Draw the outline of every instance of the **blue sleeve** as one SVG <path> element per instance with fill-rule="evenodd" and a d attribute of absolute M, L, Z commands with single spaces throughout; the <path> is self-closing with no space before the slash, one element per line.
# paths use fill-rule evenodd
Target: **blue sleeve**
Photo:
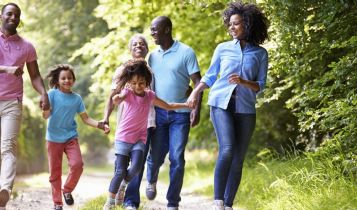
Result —
<path fill-rule="evenodd" d="M 264 53 L 263 53 L 260 61 L 257 79 L 256 83 L 257 82 L 260 88 L 260 89 L 257 93 L 257 94 L 261 93 L 264 89 L 266 84 L 267 75 L 268 65 L 268 54 L 266 50 L 264 48 Z"/>
<path fill-rule="evenodd" d="M 214 84 L 217 79 L 218 75 L 220 71 L 220 61 L 221 63 L 220 56 L 220 45 L 218 45 L 215 50 L 211 60 L 211 63 L 209 68 L 203 77 L 202 76 L 201 82 L 205 83 L 208 87 L 210 87 Z"/>
<path fill-rule="evenodd" d="M 48 96 L 50 105 L 52 108 L 54 100 L 54 96 L 55 90 L 54 89 L 50 89 L 48 92 Z"/>
<path fill-rule="evenodd" d="M 200 71 L 198 63 L 197 58 L 192 48 L 189 48 L 186 53 L 186 60 L 185 64 L 189 75 L 191 75 Z M 150 63 L 150 60 L 149 61 Z"/>
<path fill-rule="evenodd" d="M 82 98 L 79 94 L 78 96 L 79 104 L 78 106 L 77 113 L 82 113 L 86 111 L 85 106 L 83 102 Z"/>

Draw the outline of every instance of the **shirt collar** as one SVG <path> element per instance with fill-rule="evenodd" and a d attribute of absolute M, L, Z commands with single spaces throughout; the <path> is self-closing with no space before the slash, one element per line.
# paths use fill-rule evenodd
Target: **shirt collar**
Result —
<path fill-rule="evenodd" d="M 176 41 L 175 39 L 173 44 L 168 50 L 164 51 L 161 47 L 160 45 L 159 50 L 159 52 L 163 53 L 172 52 L 170 51 L 174 52 L 178 50 L 179 46 L 177 39 Z"/>
<path fill-rule="evenodd" d="M 6 40 L 13 41 L 19 40 L 20 38 L 20 37 L 17 33 L 8 37 L 6 37 L 4 33 L 0 30 L 0 37 L 1 37 Z"/>
<path fill-rule="evenodd" d="M 254 46 L 254 45 L 248 42 L 247 42 L 244 49 L 248 49 Z M 233 39 L 232 42 L 235 46 L 236 45 L 240 43 L 241 42 L 237 39 Z"/>

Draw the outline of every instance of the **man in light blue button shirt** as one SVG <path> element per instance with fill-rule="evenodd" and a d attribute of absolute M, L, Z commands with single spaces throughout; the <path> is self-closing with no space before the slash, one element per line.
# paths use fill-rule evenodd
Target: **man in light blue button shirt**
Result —
<path fill-rule="evenodd" d="M 180 194 L 183 182 L 184 170 L 185 163 L 184 154 L 190 128 L 198 124 L 199 121 L 201 94 L 198 97 L 199 104 L 194 110 L 184 109 L 173 111 L 168 111 L 155 107 L 156 117 L 156 129 L 151 144 L 151 148 L 149 156 L 147 160 L 147 177 L 148 183 L 146 193 L 147 197 L 151 200 L 155 198 L 156 194 L 156 184 L 158 177 L 159 170 L 164 161 L 166 154 L 169 153 L 170 165 L 170 182 L 166 197 L 168 201 L 167 206 L 169 210 L 177 210 L 181 199 Z M 192 48 L 172 38 L 172 24 L 170 19 L 165 16 L 159 16 L 152 21 L 151 28 L 151 34 L 155 42 L 159 47 L 150 54 L 149 59 L 149 63 L 154 74 L 154 90 L 157 96 L 169 103 L 180 102 L 186 102 L 187 100 L 190 80 L 192 80 L 195 86 L 199 83 L 201 77 L 196 56 Z"/>

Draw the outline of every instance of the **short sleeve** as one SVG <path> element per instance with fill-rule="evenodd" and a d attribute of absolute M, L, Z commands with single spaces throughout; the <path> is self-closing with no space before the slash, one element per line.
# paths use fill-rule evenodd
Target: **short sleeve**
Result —
<path fill-rule="evenodd" d="M 81 113 L 85 112 L 86 108 L 85 110 L 85 106 L 81 96 L 79 95 L 78 94 L 79 105 L 78 106 L 77 113 Z"/>
<path fill-rule="evenodd" d="M 191 75 L 200 71 L 196 55 L 192 48 L 188 48 L 186 54 L 186 67 L 189 74 L 190 75 Z"/>
<path fill-rule="evenodd" d="M 27 63 L 37 60 L 37 54 L 35 49 L 33 45 L 29 42 L 28 41 L 27 50 L 27 57 L 26 61 Z"/>

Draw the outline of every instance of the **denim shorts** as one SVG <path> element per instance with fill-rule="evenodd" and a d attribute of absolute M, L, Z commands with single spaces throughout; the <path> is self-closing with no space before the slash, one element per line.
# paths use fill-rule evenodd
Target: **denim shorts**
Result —
<path fill-rule="evenodd" d="M 117 154 L 129 156 L 130 152 L 136 150 L 140 150 L 144 152 L 145 150 L 145 145 L 142 140 L 139 140 L 137 143 L 133 144 L 124 142 L 119 140 L 115 140 L 114 148 L 115 150 L 115 154 Z"/>

